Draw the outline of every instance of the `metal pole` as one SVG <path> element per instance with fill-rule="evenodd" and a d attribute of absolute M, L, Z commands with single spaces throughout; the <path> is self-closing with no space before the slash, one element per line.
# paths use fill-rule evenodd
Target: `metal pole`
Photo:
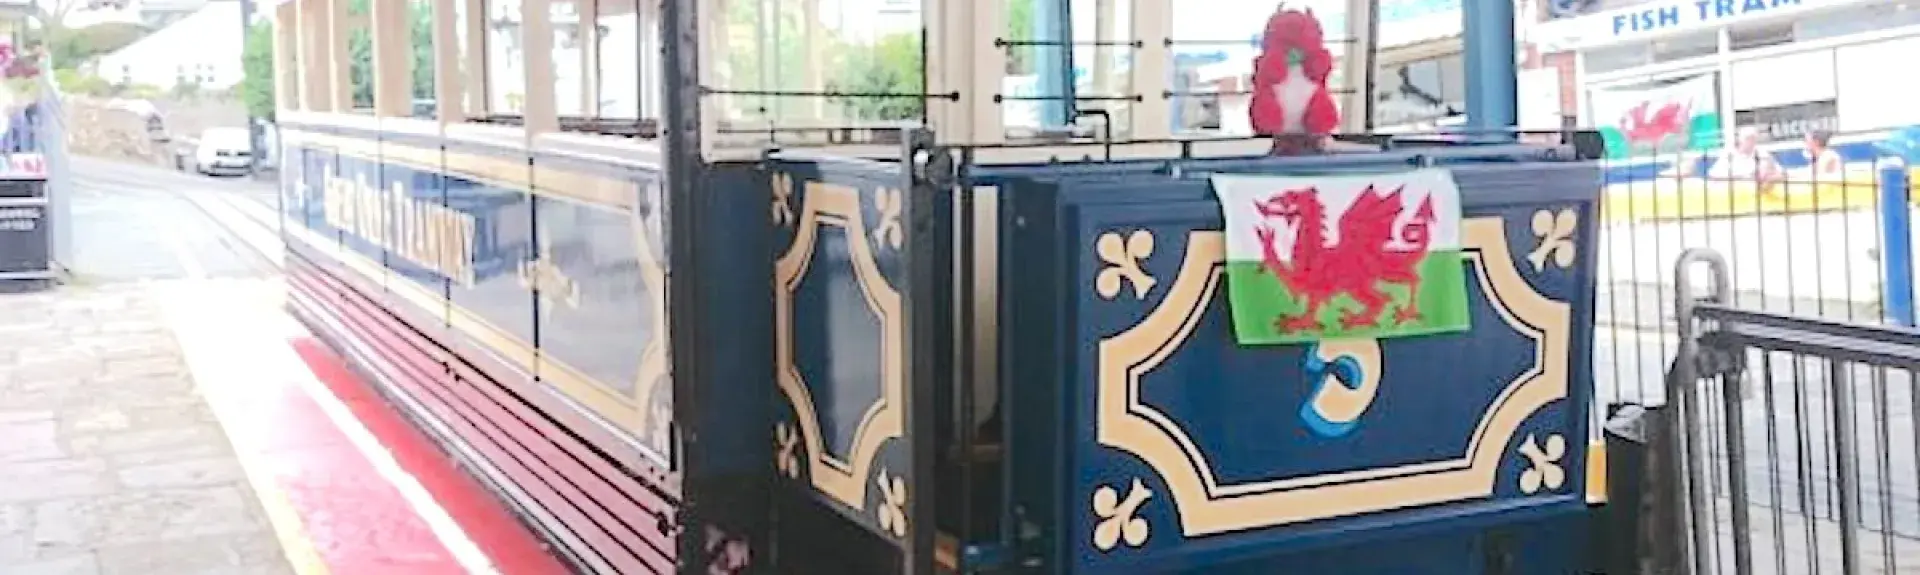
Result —
<path fill-rule="evenodd" d="M 1719 253 L 1703 248 L 1691 248 L 1682 253 L 1675 264 L 1674 304 L 1678 341 L 1674 364 L 1665 388 L 1667 409 L 1671 411 L 1670 439 L 1676 452 L 1670 453 L 1669 470 L 1666 481 L 1680 481 L 1683 476 L 1690 520 L 1686 522 L 1692 544 L 1688 548 L 1694 575 L 1711 574 L 1716 553 L 1713 536 L 1715 527 L 1710 512 L 1713 501 L 1707 490 L 1707 467 L 1710 463 L 1702 445 L 1706 439 L 1699 431 L 1703 406 L 1696 405 L 1700 373 L 1698 369 L 1699 350 L 1693 312 L 1701 300 L 1692 291 L 1692 268 L 1703 263 L 1708 269 L 1711 295 L 1706 302 L 1723 304 L 1732 300 L 1727 262 Z"/>
<path fill-rule="evenodd" d="M 1911 213 L 1907 167 L 1904 161 L 1898 158 L 1884 158 L 1879 163 L 1879 201 L 1882 244 L 1880 256 L 1884 300 L 1883 307 L 1886 320 L 1894 325 L 1909 326 L 1915 325 L 1911 224 Z"/>
<path fill-rule="evenodd" d="M 667 324 L 669 341 L 681 343 L 669 346 L 674 419 L 677 423 L 680 445 L 673 454 L 688 488 L 683 490 L 680 514 L 683 528 L 676 541 L 681 573 L 705 573 L 704 562 L 687 560 L 705 555 L 701 535 L 705 526 L 705 492 L 698 487 L 708 473 L 701 443 L 703 426 L 698 381 L 704 381 L 700 350 L 704 335 L 699 317 L 705 310 L 699 268 L 703 246 L 694 239 L 694 231 L 707 213 L 699 208 L 704 197 L 696 187 L 704 172 L 702 153 L 702 88 L 700 44 L 700 0 L 661 0 L 660 34 L 664 67 L 661 135 L 664 142 L 667 252 L 668 271 L 667 302 L 672 317 Z"/>
<path fill-rule="evenodd" d="M 1464 0 L 1463 5 L 1463 55 L 1467 85 L 1466 103 L 1468 128 L 1475 131 L 1505 130 L 1514 127 L 1517 121 L 1517 81 L 1516 40 L 1514 24 L 1515 11 L 1512 0 Z"/>
<path fill-rule="evenodd" d="M 1860 548 L 1855 528 L 1859 519 L 1859 499 L 1856 424 L 1855 420 L 1852 387 L 1849 383 L 1846 365 L 1839 361 L 1829 359 L 1829 398 L 1834 434 L 1833 443 L 1835 466 L 1835 480 L 1839 493 L 1837 518 L 1841 551 L 1841 572 L 1847 574 L 1860 573 Z"/>
<path fill-rule="evenodd" d="M 250 110 L 247 120 L 247 129 L 249 137 L 249 177 L 258 177 L 259 173 L 260 158 L 263 151 L 260 118 L 253 115 Z M 242 46 L 241 54 L 245 54 L 245 47 L 249 40 L 255 7 L 254 0 L 240 0 L 240 19 Z M 242 55 L 242 70 L 246 69 Z M 269 78 L 268 81 L 277 84 L 275 79 Z"/>

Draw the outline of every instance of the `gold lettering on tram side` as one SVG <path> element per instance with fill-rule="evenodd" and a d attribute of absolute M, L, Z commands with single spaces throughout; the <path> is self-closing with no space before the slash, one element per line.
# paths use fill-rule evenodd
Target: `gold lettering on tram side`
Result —
<path fill-rule="evenodd" d="M 550 238 L 542 237 L 536 258 L 520 263 L 516 271 L 518 283 L 522 288 L 537 293 L 547 314 L 551 314 L 554 308 L 563 305 L 572 309 L 578 309 L 581 297 L 579 284 L 565 273 L 561 267 L 554 263 L 554 252 Z"/>
<path fill-rule="evenodd" d="M 331 226 L 361 238 L 411 263 L 425 268 L 465 286 L 472 286 L 474 279 L 474 256 L 476 221 L 472 216 L 436 203 L 414 198 L 408 193 L 404 182 L 392 182 L 388 189 L 383 190 L 369 184 L 364 177 L 340 178 L 330 167 L 322 175 L 324 220 Z"/>

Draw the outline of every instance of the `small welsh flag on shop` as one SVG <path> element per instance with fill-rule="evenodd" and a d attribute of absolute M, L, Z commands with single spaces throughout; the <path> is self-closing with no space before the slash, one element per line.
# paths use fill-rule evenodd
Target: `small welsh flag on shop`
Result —
<path fill-rule="evenodd" d="M 1354 337 L 1383 338 L 1464 331 L 1470 328 L 1464 269 L 1460 245 L 1460 197 L 1456 184 L 1446 169 L 1420 169 L 1393 173 L 1283 176 L 1263 175 L 1214 175 L 1211 182 L 1224 211 L 1230 308 L 1237 337 L 1241 344 L 1279 344 Z"/>

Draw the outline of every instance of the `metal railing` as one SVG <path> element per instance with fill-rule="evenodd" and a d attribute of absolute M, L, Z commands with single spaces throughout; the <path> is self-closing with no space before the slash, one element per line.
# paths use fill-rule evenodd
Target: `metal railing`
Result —
<path fill-rule="evenodd" d="M 1681 287 L 1669 273 L 1669 265 L 1686 248 L 1709 247 L 1726 258 L 1731 302 L 1753 309 L 1858 322 L 1911 325 L 1914 317 L 1912 247 L 1913 179 L 1904 160 L 1876 156 L 1873 141 L 1839 143 L 1853 160 L 1839 173 L 1816 174 L 1802 166 L 1791 166 L 1766 177 L 1730 176 L 1691 156 L 1663 163 L 1607 166 L 1600 217 L 1594 363 L 1598 403 L 1661 403 L 1663 373 L 1677 348 L 1677 323 L 1670 303 Z"/>
<path fill-rule="evenodd" d="M 1677 286 L 1706 286 L 1704 298 L 1686 290 L 1676 294 L 1674 309 L 1678 321 L 1676 356 L 1666 379 L 1667 407 L 1658 419 L 1664 429 L 1656 435 L 1655 498 L 1674 503 L 1658 510 L 1650 535 L 1652 573 L 1888 573 L 1920 570 L 1920 428 L 1913 419 L 1920 410 L 1920 390 L 1913 374 L 1920 369 L 1920 332 L 1904 327 L 1768 310 L 1737 302 L 1729 263 L 1719 252 L 1693 248 L 1680 256 L 1673 278 Z"/>

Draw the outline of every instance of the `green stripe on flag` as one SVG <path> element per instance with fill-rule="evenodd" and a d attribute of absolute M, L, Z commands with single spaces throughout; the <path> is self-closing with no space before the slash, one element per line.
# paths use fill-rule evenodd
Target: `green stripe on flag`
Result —
<path fill-rule="evenodd" d="M 1340 320 L 1350 312 L 1358 313 L 1365 308 L 1350 292 L 1343 290 L 1332 295 L 1318 312 L 1319 331 L 1307 330 L 1288 333 L 1276 328 L 1276 320 L 1298 316 L 1305 310 L 1306 300 L 1265 269 L 1260 261 L 1229 262 L 1226 269 L 1234 328 L 1241 344 L 1278 344 L 1311 342 L 1326 339 L 1365 337 L 1379 338 L 1457 332 L 1470 329 L 1469 311 L 1466 304 L 1465 263 L 1459 251 L 1434 251 L 1417 264 L 1421 279 L 1418 300 L 1419 319 L 1398 323 L 1395 316 L 1406 307 L 1410 289 L 1408 285 L 1380 282 L 1373 284 L 1388 301 L 1379 314 L 1377 326 L 1347 328 Z"/>

